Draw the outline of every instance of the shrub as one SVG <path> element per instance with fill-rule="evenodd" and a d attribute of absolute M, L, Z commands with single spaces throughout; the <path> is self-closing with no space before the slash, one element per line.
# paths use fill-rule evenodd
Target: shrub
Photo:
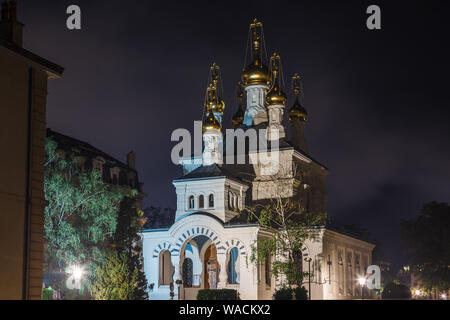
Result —
<path fill-rule="evenodd" d="M 308 296 L 307 291 L 304 287 L 298 287 L 293 290 L 295 294 L 295 300 L 308 300 Z"/>
<path fill-rule="evenodd" d="M 290 288 L 286 287 L 282 287 L 282 288 L 276 290 L 273 295 L 273 300 L 292 300 L 293 296 L 293 290 Z"/>
<path fill-rule="evenodd" d="M 198 291 L 197 300 L 239 300 L 239 296 L 237 290 L 231 289 L 203 289 Z"/>
<path fill-rule="evenodd" d="M 53 300 L 53 289 L 50 287 L 46 288 L 43 288 L 42 291 L 41 300 Z"/>
<path fill-rule="evenodd" d="M 411 298 L 411 293 L 409 289 L 409 288 L 404 285 L 398 284 L 392 282 L 388 284 L 387 284 L 383 290 L 382 294 L 382 298 L 385 299 L 407 299 Z"/>

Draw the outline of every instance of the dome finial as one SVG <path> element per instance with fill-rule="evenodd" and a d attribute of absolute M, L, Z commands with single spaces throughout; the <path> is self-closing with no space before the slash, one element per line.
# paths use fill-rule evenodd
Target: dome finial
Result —
<path fill-rule="evenodd" d="M 220 67 L 215 63 L 213 63 L 210 68 L 209 83 L 207 91 L 205 102 L 205 107 L 207 115 L 211 111 L 217 116 L 221 119 L 223 115 L 225 108 L 225 104 L 224 100 L 220 97 L 220 93 L 222 90 L 221 84 L 221 80 Z"/>
<path fill-rule="evenodd" d="M 242 76 L 242 81 L 245 86 L 256 84 L 260 84 L 267 85 L 269 79 L 267 67 L 263 63 L 263 50 L 265 53 L 265 44 L 264 39 L 263 24 L 255 18 L 250 25 L 249 32 L 246 57 L 245 58 L 247 62 L 248 55 L 248 50 L 250 46 L 250 58 L 252 61 L 249 65 L 245 66 L 246 62 L 244 63 L 245 68 L 243 69 Z"/>

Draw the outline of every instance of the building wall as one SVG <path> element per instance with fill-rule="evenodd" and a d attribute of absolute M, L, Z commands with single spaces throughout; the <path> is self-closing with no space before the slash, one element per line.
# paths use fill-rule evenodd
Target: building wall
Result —
<path fill-rule="evenodd" d="M 0 48 L 0 151 L 2 149 L 0 167 L 0 214 L 0 264 L 3 270 L 0 274 L 0 299 L 40 299 L 42 286 L 43 216 L 45 205 L 43 189 L 43 173 L 45 134 L 45 121 L 47 86 L 47 73 L 21 56 L 1 46 Z M 27 170 L 28 120 L 31 115 L 30 174 L 29 178 L 30 204 L 29 210 L 26 210 Z M 28 263 L 26 271 L 29 276 L 23 293 L 24 261 Z M 28 113 L 29 99 L 30 90 L 32 98 L 31 114 Z M 30 67 L 33 71 L 32 76 L 33 87 L 30 88 Z M 28 234 L 25 234 L 24 224 L 29 223 Z M 28 253 L 24 250 L 28 246 Z"/>
<path fill-rule="evenodd" d="M 358 278 L 366 275 L 367 267 L 372 264 L 372 252 L 375 246 L 367 242 L 330 230 L 326 230 L 324 236 L 323 241 L 322 268 L 324 276 L 323 277 L 325 282 L 324 287 L 324 299 L 361 299 L 361 288 L 358 282 Z M 326 261 L 331 261 L 331 274 L 329 271 L 329 267 Z"/>

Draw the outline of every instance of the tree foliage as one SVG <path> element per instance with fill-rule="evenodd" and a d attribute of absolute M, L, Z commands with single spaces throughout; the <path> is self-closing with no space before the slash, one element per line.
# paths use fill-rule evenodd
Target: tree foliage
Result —
<path fill-rule="evenodd" d="M 278 282 L 278 286 L 302 286 L 303 280 L 308 274 L 303 269 L 302 251 L 306 239 L 316 236 L 316 227 L 325 225 L 327 217 L 325 213 L 312 213 L 306 212 L 300 201 L 291 196 L 294 185 L 289 181 L 295 179 L 301 182 L 302 176 L 294 163 L 290 168 L 279 168 L 278 174 L 270 177 L 272 184 L 271 188 L 275 196 L 251 207 L 244 208 L 236 218 L 235 222 L 241 222 L 245 219 L 250 223 L 257 223 L 266 236 L 260 236 L 252 247 L 249 258 L 251 263 L 264 263 L 269 259 L 272 274 Z"/>
<path fill-rule="evenodd" d="M 129 258 L 126 252 L 120 252 L 116 249 L 111 249 L 106 252 L 106 262 L 97 268 L 96 273 L 96 278 L 91 287 L 90 290 L 92 297 L 97 300 L 134 300 L 136 297 L 136 289 L 139 278 L 139 271 L 137 267 L 132 268 L 129 262 Z"/>
<path fill-rule="evenodd" d="M 303 262 L 301 252 L 305 241 L 314 235 L 314 228 L 324 224 L 327 215 L 306 213 L 298 202 L 280 196 L 269 200 L 267 204 L 247 208 L 243 211 L 247 216 L 249 222 L 257 222 L 262 229 L 268 232 L 270 236 L 258 239 L 252 249 L 250 256 L 250 261 L 260 263 L 265 262 L 268 257 L 272 257 L 271 264 L 272 272 L 275 278 L 283 285 L 294 285 L 301 286 L 304 278 L 309 274 L 302 270 Z"/>
<path fill-rule="evenodd" d="M 402 230 L 401 235 L 409 253 L 412 271 L 419 277 L 425 289 L 435 288 L 439 290 L 448 290 L 450 286 L 450 206 L 446 203 L 440 203 L 432 202 L 425 205 L 420 215 L 415 219 L 407 220 L 402 222 Z"/>
<path fill-rule="evenodd" d="M 411 296 L 410 289 L 404 285 L 392 282 L 388 284 L 387 284 L 384 289 L 382 293 L 382 298 L 385 299 L 409 299 Z"/>
<path fill-rule="evenodd" d="M 144 300 L 148 298 L 147 288 L 148 289 L 146 277 L 143 267 L 142 246 L 142 242 L 139 233 L 147 220 L 144 216 L 144 212 L 136 207 L 136 200 L 129 198 L 125 198 L 121 203 L 118 218 L 117 228 L 114 237 L 114 246 L 118 252 L 124 253 L 128 264 L 128 269 L 124 269 L 125 271 L 130 270 L 134 272 L 137 270 L 137 279 L 133 279 L 129 276 L 127 279 L 135 281 L 134 284 L 134 291 L 132 292 L 131 299 L 136 300 Z"/>
<path fill-rule="evenodd" d="M 114 233 L 116 229 L 118 211 L 121 200 L 126 196 L 133 196 L 136 192 L 124 187 L 107 185 L 101 180 L 100 173 L 96 170 L 85 171 L 78 166 L 76 157 L 67 152 L 63 153 L 57 151 L 57 143 L 51 139 L 47 139 L 45 147 L 46 155 L 44 183 L 45 198 L 48 202 L 45 212 L 44 234 L 45 244 L 45 252 L 49 271 L 65 271 L 69 265 L 79 265 L 84 266 L 89 280 L 94 275 L 96 266 L 104 260 L 103 250 L 105 243 Z"/>

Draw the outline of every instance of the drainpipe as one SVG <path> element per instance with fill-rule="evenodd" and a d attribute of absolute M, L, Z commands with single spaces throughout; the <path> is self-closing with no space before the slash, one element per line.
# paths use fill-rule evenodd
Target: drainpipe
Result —
<path fill-rule="evenodd" d="M 34 69 L 30 68 L 28 73 L 28 99 L 27 122 L 26 164 L 25 199 L 24 226 L 23 270 L 22 285 L 22 299 L 25 300 L 28 298 L 28 293 L 29 289 L 28 284 L 29 275 L 28 271 L 29 259 L 29 247 L 30 219 L 31 197 L 31 159 L 32 127 L 32 116 L 33 98 L 34 76 Z"/>

